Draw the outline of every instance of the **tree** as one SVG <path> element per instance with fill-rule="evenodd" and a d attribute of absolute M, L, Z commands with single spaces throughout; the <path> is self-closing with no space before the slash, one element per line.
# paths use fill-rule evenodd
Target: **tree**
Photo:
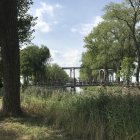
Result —
<path fill-rule="evenodd" d="M 82 63 L 80 71 L 80 79 L 84 80 L 88 80 L 89 81 L 93 80 L 93 76 L 95 79 L 95 76 L 97 75 L 93 74 L 93 70 L 92 66 L 94 62 L 94 57 L 92 51 L 87 50 L 87 51 L 82 54 L 82 61 L 81 59 Z"/>
<path fill-rule="evenodd" d="M 1 54 L 0 52 L 0 84 L 2 81 L 2 60 L 1 62 L 2 59 Z M 0 51 L 1 53 L 1 48 L 0 47 Z"/>
<path fill-rule="evenodd" d="M 33 17 L 32 15 L 28 13 L 28 11 L 30 8 L 30 7 L 33 3 L 33 1 L 31 0 L 18 0 L 18 33 L 20 45 L 27 43 L 30 43 L 33 37 L 32 34 L 34 31 L 33 27 L 36 25 L 36 21 L 37 17 Z"/>
<path fill-rule="evenodd" d="M 131 35 L 133 42 L 133 46 L 135 47 L 136 51 L 137 61 L 138 65 L 137 67 L 136 78 L 137 84 L 139 84 L 139 80 L 140 64 L 140 55 L 139 38 L 139 34 L 137 32 L 137 24 L 140 20 L 140 0 L 125 0 L 125 2 L 120 4 L 112 3 L 108 5 L 107 5 L 105 9 L 106 13 L 104 17 L 107 20 L 111 20 L 109 21 L 116 20 L 117 20 L 121 22 L 122 23 L 126 24 L 126 25 L 129 29 L 131 33 Z"/>
<path fill-rule="evenodd" d="M 3 86 L 2 81 L 2 65 L 1 56 L 1 52 L 0 55 L 0 90 Z"/>
<path fill-rule="evenodd" d="M 50 57 L 50 53 L 49 49 L 45 46 L 43 45 L 39 48 L 38 46 L 34 45 L 30 46 L 27 46 L 29 47 L 22 49 L 24 50 L 21 50 L 20 54 L 21 66 L 20 64 L 21 70 L 21 75 L 23 75 L 25 84 L 28 84 L 29 82 L 29 77 L 33 79 L 34 84 L 39 83 L 40 83 L 44 82 L 44 78 L 43 78 L 45 74 L 45 66 L 48 61 Z"/>
<path fill-rule="evenodd" d="M 49 85 L 53 85 L 58 84 L 59 85 L 60 84 L 61 85 L 65 83 L 69 80 L 69 76 L 68 75 L 59 65 L 55 64 L 51 64 L 47 66 L 46 67 L 46 76 L 45 74 L 46 83 Z"/>
<path fill-rule="evenodd" d="M 35 26 L 36 22 L 35 22 L 37 18 L 35 16 L 35 18 L 31 15 L 28 13 L 28 11 L 30 7 L 31 4 L 32 6 L 33 2 L 32 0 L 18 0 L 17 4 L 18 8 L 17 6 L 18 22 L 17 24 L 18 28 L 18 34 L 20 47 L 23 43 L 24 44 L 30 43 L 33 37 L 32 38 L 32 34 L 34 31 L 33 27 Z M 1 51 L 1 45 L 0 48 L 0 64 L 2 63 L 1 60 L 2 62 Z M 2 70 L 1 68 L 0 71 L 1 74 L 0 75 L 2 79 Z M 2 64 L 1 67 L 2 68 Z"/>
<path fill-rule="evenodd" d="M 33 17 L 32 15 L 28 13 L 28 11 L 30 8 L 30 7 L 33 3 L 33 1 L 31 0 L 19 0 L 17 1 L 17 5 L 18 21 L 18 25 L 17 23 L 18 29 L 18 33 L 20 46 L 21 45 L 24 43 L 30 43 L 33 37 L 32 34 L 35 30 L 32 28 L 36 25 L 36 21 L 37 17 Z M 1 50 L 0 52 L 1 54 Z"/>
<path fill-rule="evenodd" d="M 87 49 L 86 55 L 83 57 L 82 58 L 82 63 L 83 61 L 85 66 L 86 65 L 88 64 L 90 67 L 87 68 L 88 71 L 93 70 L 90 72 L 93 76 L 94 73 L 94 78 L 96 73 L 96 76 L 98 72 L 95 70 L 104 69 L 105 69 L 105 80 L 108 81 L 108 69 L 110 68 L 117 69 L 114 67 L 114 63 L 115 57 L 114 59 L 114 54 L 117 50 L 114 52 L 114 49 L 117 43 L 116 44 L 116 39 L 115 39 L 113 34 L 112 33 L 114 26 L 113 26 L 114 24 L 104 21 L 103 21 L 95 28 L 92 31 L 89 35 L 85 37 L 85 46 Z M 92 77 L 91 75 L 90 77 Z"/>
<path fill-rule="evenodd" d="M 96 79 L 97 79 L 98 75 L 99 72 L 97 70 L 101 69 L 105 69 L 105 80 L 108 81 L 108 69 L 114 69 L 114 71 L 119 74 L 117 74 L 118 82 L 120 81 L 120 70 L 122 69 L 121 65 L 123 60 L 125 57 L 129 57 L 133 59 L 134 61 L 135 55 L 135 49 L 132 45 L 131 39 L 130 32 L 128 28 L 124 23 L 120 23 L 119 21 L 109 21 L 105 19 L 99 25 L 93 29 L 89 35 L 85 37 L 84 42 L 85 40 L 85 46 L 84 46 L 87 50 L 82 56 L 82 66 L 81 73 L 80 73 L 82 77 L 85 76 L 89 78 Z"/>
<path fill-rule="evenodd" d="M 122 78 L 123 76 L 123 81 L 127 83 L 127 85 L 129 85 L 131 78 L 132 75 L 134 70 L 134 66 L 133 68 L 130 66 L 133 66 L 133 62 L 132 58 L 125 57 L 122 62 L 121 64 L 121 68 L 120 73 L 119 73 Z"/>
<path fill-rule="evenodd" d="M 19 48 L 18 29 L 18 25 L 17 27 L 18 22 L 17 17 L 18 17 L 17 10 L 17 0 L 1 0 L 0 3 L 0 44 L 2 51 L 2 57 L 3 71 L 4 91 L 3 101 L 2 108 L 3 112 L 6 114 L 16 115 L 21 113 L 20 100 L 20 71 L 19 52 Z"/>
<path fill-rule="evenodd" d="M 84 76 L 90 78 L 95 77 L 98 69 L 105 69 L 105 79 L 107 82 L 108 74 L 108 69 L 114 69 L 117 74 L 118 83 L 120 80 L 120 76 L 123 76 L 126 80 L 126 74 L 127 76 L 127 81 L 129 81 L 130 74 L 130 70 L 134 69 L 133 65 L 133 62 L 137 60 L 138 64 L 136 78 L 138 84 L 139 82 L 139 56 L 140 54 L 139 47 L 138 43 L 140 42 L 139 37 L 139 33 L 140 29 L 139 28 L 136 24 L 139 22 L 140 18 L 140 1 L 134 0 L 135 1 L 130 0 L 126 0 L 125 2 L 120 4 L 112 3 L 106 6 L 105 11 L 102 22 L 98 24 L 98 26 L 94 28 L 93 29 L 89 35 L 85 37 L 84 42 L 85 40 L 85 46 L 84 46 L 87 50 L 82 56 L 82 65 L 83 69 L 81 71 L 81 76 Z M 127 60 L 131 60 L 131 63 L 126 63 L 126 59 L 126 58 L 130 58 Z M 120 72 L 122 73 L 124 74 L 120 74 Z"/>

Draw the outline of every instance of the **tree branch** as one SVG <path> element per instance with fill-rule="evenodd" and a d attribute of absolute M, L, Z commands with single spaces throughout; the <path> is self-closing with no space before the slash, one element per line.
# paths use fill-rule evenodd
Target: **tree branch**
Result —
<path fill-rule="evenodd" d="M 127 0 L 131 3 L 130 4 L 134 10 L 135 12 L 135 7 L 132 1 L 133 0 Z"/>
<path fill-rule="evenodd" d="M 127 20 L 119 17 L 117 15 L 116 18 L 120 20 L 125 22 L 127 24 L 131 31 L 132 31 L 132 27 L 131 26 Z"/>

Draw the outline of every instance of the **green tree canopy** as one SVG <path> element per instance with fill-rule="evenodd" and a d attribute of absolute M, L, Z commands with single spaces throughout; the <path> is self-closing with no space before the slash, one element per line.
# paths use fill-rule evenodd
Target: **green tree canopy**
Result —
<path fill-rule="evenodd" d="M 105 11 L 104 19 L 110 21 L 110 22 L 114 21 L 118 21 L 126 26 L 131 34 L 131 41 L 136 51 L 135 56 L 136 54 L 136 62 L 138 63 L 136 75 L 136 80 L 139 85 L 139 80 L 140 64 L 140 57 L 139 36 L 139 29 L 137 25 L 140 21 L 140 1 L 138 0 L 125 0 L 123 3 L 119 4 L 114 3 L 110 3 L 110 4 L 106 6 Z"/>
<path fill-rule="evenodd" d="M 135 35 L 136 39 L 136 43 L 138 40 L 138 35 L 139 29 L 134 26 L 135 30 L 135 34 L 133 35 L 132 34 L 132 30 L 130 30 L 130 27 L 125 23 L 127 22 L 120 19 L 118 18 L 123 18 L 123 19 L 128 21 L 129 25 L 131 22 L 131 26 L 135 24 L 132 18 L 134 15 L 134 11 L 133 14 L 131 13 L 133 9 L 132 6 L 133 2 L 131 5 L 129 0 L 126 4 L 126 2 L 121 4 L 111 3 L 105 7 L 105 13 L 103 17 L 103 22 L 99 23 L 97 27 L 93 28 L 93 29 L 90 34 L 86 36 L 84 40 L 85 44 L 84 47 L 86 48 L 86 52 L 82 54 L 82 65 L 80 65 L 84 68 L 80 71 L 81 77 L 87 77 L 87 79 L 91 79 L 96 76 L 98 72 L 95 70 L 101 69 L 105 69 L 106 71 L 106 77 L 108 77 L 108 69 L 114 69 L 116 73 L 119 73 L 122 68 L 122 61 L 124 61 L 126 57 L 131 59 L 131 60 L 135 61 L 136 55 L 137 47 L 135 47 L 134 35 Z M 130 71 L 131 67 L 132 69 L 132 64 L 128 70 Z M 125 19 L 126 15 L 128 17 Z M 137 20 L 139 19 L 137 16 Z"/>
<path fill-rule="evenodd" d="M 29 15 L 28 9 L 29 11 L 30 7 L 33 3 L 33 1 L 31 0 L 18 0 L 18 32 L 20 44 L 25 43 L 30 43 L 33 37 L 32 38 L 32 34 L 34 31 L 33 27 L 35 26 L 37 17 L 33 17 L 30 13 Z"/>
<path fill-rule="evenodd" d="M 46 68 L 46 79 L 47 83 L 51 85 L 52 84 L 62 84 L 68 81 L 69 80 L 69 76 L 68 75 L 59 65 L 55 64 L 49 64 L 51 65 L 47 65 Z"/>
<path fill-rule="evenodd" d="M 21 67 L 20 65 L 21 69 L 21 76 L 22 74 L 26 82 L 27 80 L 28 82 L 28 78 L 33 76 L 34 77 L 34 81 L 35 83 L 43 80 L 43 75 L 45 71 L 45 66 L 48 61 L 50 57 L 50 53 L 49 49 L 45 46 L 43 45 L 39 48 L 38 46 L 34 45 L 32 46 L 28 46 L 28 47 L 23 49 L 23 51 L 22 49 L 20 53 Z"/>

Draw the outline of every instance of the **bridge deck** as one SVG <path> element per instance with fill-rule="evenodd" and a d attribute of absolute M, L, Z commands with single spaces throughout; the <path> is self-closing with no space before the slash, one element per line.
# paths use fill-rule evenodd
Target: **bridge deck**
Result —
<path fill-rule="evenodd" d="M 69 83 L 65 84 L 50 84 L 52 85 L 44 84 L 30 85 L 25 85 L 22 87 L 27 86 L 36 86 L 47 87 L 50 88 L 48 87 L 55 88 L 69 88 L 67 87 L 71 88 L 75 88 L 74 89 L 77 87 L 82 87 L 97 86 L 117 86 L 118 84 L 118 86 L 122 85 L 122 84 L 121 84 L 114 82 L 105 83 L 101 82 L 96 82 L 92 83 L 85 83 L 79 84 L 81 83 L 77 84 L 71 83 L 67 84 Z M 131 83 L 130 82 L 129 86 L 135 86 L 135 84 Z M 123 84 L 124 86 L 128 86 L 125 84 Z"/>
<path fill-rule="evenodd" d="M 81 84 L 66 84 L 62 86 L 64 87 L 81 87 L 94 86 L 106 86 L 104 85 L 109 86 L 116 85 L 116 83 L 101 83 L 97 82 L 95 83 L 91 83 L 87 84 L 89 83 L 85 84 L 87 83 Z"/>

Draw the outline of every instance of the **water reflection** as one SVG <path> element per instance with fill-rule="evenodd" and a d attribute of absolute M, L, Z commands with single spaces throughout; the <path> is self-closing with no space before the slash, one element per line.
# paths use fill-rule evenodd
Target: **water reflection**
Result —
<path fill-rule="evenodd" d="M 76 87 L 74 91 L 74 88 L 68 87 L 67 86 L 67 90 L 70 92 L 75 92 L 79 94 L 83 92 L 83 89 L 79 87 Z"/>

